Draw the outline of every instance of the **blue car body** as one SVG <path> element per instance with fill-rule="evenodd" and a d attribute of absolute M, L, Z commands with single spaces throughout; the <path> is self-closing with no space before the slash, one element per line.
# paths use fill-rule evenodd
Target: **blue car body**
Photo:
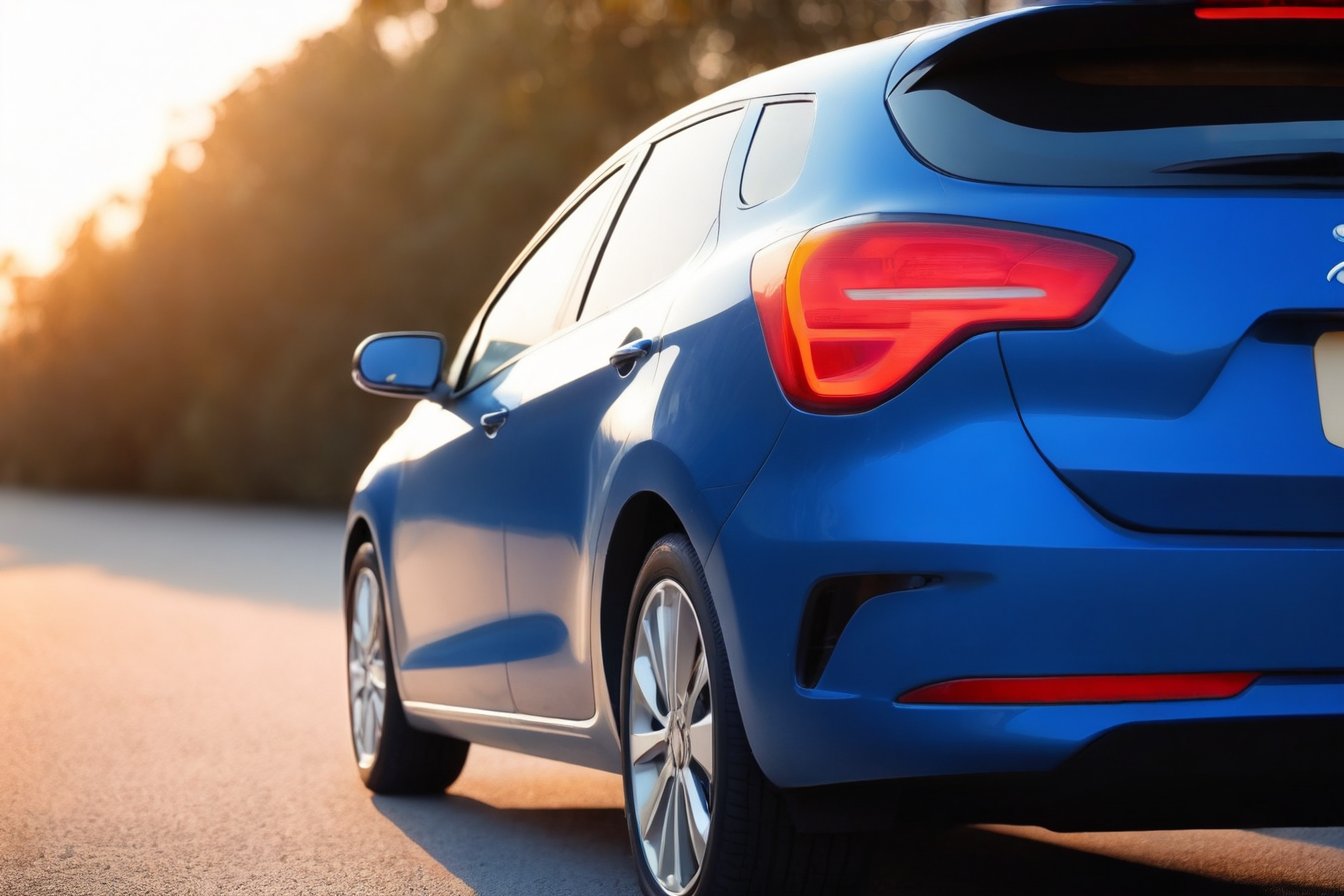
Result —
<path fill-rule="evenodd" d="M 740 110 L 716 226 L 695 258 L 652 288 L 592 319 L 579 319 L 580 286 L 555 332 L 470 389 L 420 402 L 362 476 L 350 510 L 350 546 L 374 542 L 387 586 L 396 674 L 411 723 L 429 730 L 615 771 L 620 769 L 616 682 L 634 573 L 651 541 L 668 529 L 683 530 L 705 567 L 752 752 L 771 783 L 804 799 L 914 782 L 1039 782 L 1075 766 L 1139 782 L 1203 763 L 1246 781 L 1283 772 L 1263 765 L 1274 749 L 1310 757 L 1339 748 L 1344 693 L 1344 449 L 1324 437 L 1312 348 L 1320 334 L 1344 327 L 1344 283 L 1324 276 L 1344 255 L 1332 233 L 1344 220 L 1344 193 L 1315 186 L 1084 186 L 989 183 L 941 172 L 914 147 L 889 99 L 930 58 L 981 30 L 1058 15 L 1058 8 L 1029 10 L 923 30 L 771 71 L 711 96 L 633 140 L 574 195 L 671 128 L 725 110 Z M 749 278 L 755 253 L 784 236 L 862 216 L 1004 222 L 1099 238 L 1127 249 L 1123 273 L 1091 319 L 1070 329 L 983 331 L 961 342 L 898 393 L 858 413 L 826 413 L 791 403 L 772 368 Z M 898 698 L 933 683 L 981 678 L 1254 672 L 1251 686 L 1225 698 L 1040 705 L 907 703 Z M 797 182 L 779 197 L 748 207 L 737 188 L 761 105 L 792 97 L 816 104 L 812 139 Z M 824 659 L 807 669 L 809 606 L 826 582 L 877 579 L 820 649 Z M 1029 785 L 993 809 L 966 809 L 967 816 L 1071 824 L 1028 799 Z M 621 377 L 607 358 L 632 336 L 652 339 L 652 351 Z M 1213 751 L 1156 768 L 1211 731 Z M 487 439 L 479 420 L 503 409 L 508 422 Z M 1153 810 L 1152 822 L 1185 819 Z M 463 381 L 461 357 L 447 381 Z"/>

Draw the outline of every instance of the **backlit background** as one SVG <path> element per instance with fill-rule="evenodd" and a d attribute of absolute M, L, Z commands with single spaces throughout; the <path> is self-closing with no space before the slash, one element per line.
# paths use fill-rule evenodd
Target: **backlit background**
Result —
<path fill-rule="evenodd" d="M 121 0 L 0 0 L 0 420 L 0 483 L 333 505 L 344 502 L 363 462 L 407 407 L 357 394 L 347 376 L 352 346 L 370 331 L 438 328 L 455 341 L 508 263 L 554 207 L 588 171 L 640 129 L 695 98 L 754 72 L 815 53 L 985 11 L 985 0 L 801 0 L 588 0 L 584 2 L 453 0 Z"/>

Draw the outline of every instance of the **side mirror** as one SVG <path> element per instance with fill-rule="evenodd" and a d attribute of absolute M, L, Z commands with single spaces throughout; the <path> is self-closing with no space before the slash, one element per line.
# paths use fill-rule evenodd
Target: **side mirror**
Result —
<path fill-rule="evenodd" d="M 442 370 L 446 347 L 445 339 L 441 334 L 429 332 L 399 332 L 373 335 L 364 340 L 356 349 L 352 365 L 352 377 L 360 388 L 374 394 L 413 398 L 427 397 L 439 387 L 442 381 Z"/>

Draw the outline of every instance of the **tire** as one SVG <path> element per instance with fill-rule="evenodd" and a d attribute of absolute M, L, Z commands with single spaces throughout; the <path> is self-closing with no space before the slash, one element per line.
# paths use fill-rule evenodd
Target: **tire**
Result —
<path fill-rule="evenodd" d="M 371 543 L 360 546 L 348 571 L 345 590 L 345 606 L 348 671 L 349 716 L 352 744 L 359 773 L 367 788 L 378 794 L 440 793 L 457 779 L 464 765 L 470 744 L 465 741 L 421 731 L 410 726 L 404 712 L 390 658 L 385 594 L 375 551 Z"/>
<path fill-rule="evenodd" d="M 638 576 L 627 624 L 621 683 L 621 733 L 627 826 L 642 891 L 649 896 L 727 896 L 849 893 L 861 882 L 866 868 L 867 840 L 840 834 L 805 834 L 797 830 L 778 790 L 765 778 L 752 753 L 741 720 L 719 623 L 702 569 L 689 541 L 680 534 L 665 536 L 650 549 Z M 674 700 L 665 694 L 668 667 L 673 668 Z M 693 647 L 685 640 L 694 625 Z M 669 811 L 680 800 L 679 814 Z M 680 638 L 663 637 L 675 631 Z"/>

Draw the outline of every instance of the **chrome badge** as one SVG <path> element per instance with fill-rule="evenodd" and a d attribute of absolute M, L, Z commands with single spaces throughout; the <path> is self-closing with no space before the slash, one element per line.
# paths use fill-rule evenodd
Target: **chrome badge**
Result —
<path fill-rule="evenodd" d="M 1332 281 L 1344 284 L 1344 261 L 1342 261 L 1331 269 L 1327 275 L 1327 281 Z M 1344 223 L 1334 227 L 1332 234 L 1339 241 L 1344 242 Z"/>

